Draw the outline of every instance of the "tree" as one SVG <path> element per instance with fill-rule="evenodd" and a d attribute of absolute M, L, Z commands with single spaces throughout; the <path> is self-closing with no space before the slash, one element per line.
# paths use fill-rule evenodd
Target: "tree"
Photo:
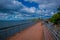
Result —
<path fill-rule="evenodd" d="M 60 6 L 56 9 L 59 11 L 60 11 Z"/>
<path fill-rule="evenodd" d="M 57 8 L 58 12 L 55 14 L 54 14 L 50 20 L 51 22 L 55 24 L 59 24 L 60 20 L 60 7 Z"/>
<path fill-rule="evenodd" d="M 60 20 L 60 12 L 56 12 L 58 13 L 54 14 L 50 20 L 52 23 L 57 24 L 58 24 L 58 23 Z"/>

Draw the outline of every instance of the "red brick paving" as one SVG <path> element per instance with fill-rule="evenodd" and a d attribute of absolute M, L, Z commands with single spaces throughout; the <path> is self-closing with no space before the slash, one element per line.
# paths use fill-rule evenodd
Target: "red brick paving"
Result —
<path fill-rule="evenodd" d="M 42 27 L 45 26 L 40 22 L 39 22 L 34 25 L 21 32 L 16 34 L 16 35 L 13 36 L 7 39 L 8 40 L 45 40 L 43 39 L 49 40 L 53 40 L 46 28 Z M 44 34 L 45 34 L 45 35 L 44 36 Z M 45 38 L 44 39 L 44 37 L 45 37 Z"/>
<path fill-rule="evenodd" d="M 40 22 L 36 24 L 23 31 L 19 33 L 18 33 L 15 35 L 7 39 L 8 40 L 43 40 L 44 39 L 43 32 L 43 27 L 42 27 Z"/>
<path fill-rule="evenodd" d="M 48 31 L 49 29 L 45 27 L 44 26 L 44 30 L 45 40 L 54 40 L 52 37 L 51 33 Z"/>

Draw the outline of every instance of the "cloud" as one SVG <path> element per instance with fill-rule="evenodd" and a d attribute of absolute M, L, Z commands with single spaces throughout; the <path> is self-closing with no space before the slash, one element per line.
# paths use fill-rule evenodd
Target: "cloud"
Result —
<path fill-rule="evenodd" d="M 52 11 L 56 10 L 56 6 L 57 7 L 59 2 L 58 1 L 60 0 L 26 0 L 24 1 L 30 2 L 34 2 L 40 5 L 38 5 L 38 10 L 37 8 L 36 13 L 40 14 L 40 15 L 44 14 L 45 16 L 45 13 L 50 14 L 51 14 Z M 52 15 L 53 15 L 53 14 L 52 13 Z"/>
<path fill-rule="evenodd" d="M 7 12 L 10 13 L 8 12 L 12 13 L 13 11 L 13 13 L 18 12 L 20 12 L 20 10 L 28 12 L 34 13 L 36 9 L 35 7 L 31 7 L 29 8 L 25 6 L 20 2 L 16 0 L 0 0 L 0 12 L 5 12 L 3 13 Z"/>
<path fill-rule="evenodd" d="M 54 12 L 51 12 L 51 15 L 54 15 Z"/>
<path fill-rule="evenodd" d="M 20 13 L 15 15 L 14 14 L 2 13 L 0 11 L 0 18 L 1 16 L 0 20 L 17 20 L 21 19 L 19 20 L 23 19 L 24 15 L 23 17 L 23 14 Z"/>
<path fill-rule="evenodd" d="M 29 7 L 31 8 L 25 7 L 20 11 L 23 11 L 29 13 L 35 13 L 36 12 L 36 8 L 34 7 Z"/>
<path fill-rule="evenodd" d="M 34 2 L 38 4 L 40 5 L 38 5 L 39 9 L 54 9 L 59 6 L 58 5 L 59 1 L 58 3 L 59 0 L 24 0 L 28 2 L 29 1 L 30 2 Z"/>
<path fill-rule="evenodd" d="M 38 14 L 42 14 L 42 10 L 36 10 L 37 15 Z"/>
<path fill-rule="evenodd" d="M 10 19 L 10 20 L 15 19 L 24 19 L 24 17 L 29 17 L 27 16 L 32 17 L 36 17 L 37 16 L 38 17 L 42 15 L 47 15 L 49 12 L 52 16 L 53 15 L 53 11 L 57 5 L 59 3 L 56 3 L 60 0 L 57 1 L 53 0 L 46 0 L 48 1 L 44 0 L 24 0 L 28 2 L 29 1 L 30 2 L 34 2 L 38 4 L 38 8 L 33 7 L 29 7 L 22 4 L 23 3 L 16 0 L 0 0 L 0 18 L 1 16 L 0 20 L 3 19 L 7 19 L 5 20 Z"/>
<path fill-rule="evenodd" d="M 50 3 L 59 3 L 60 0 L 24 0 L 26 1 L 33 2 L 40 3 L 38 4 L 43 3 L 45 4 Z"/>
<path fill-rule="evenodd" d="M 45 16 L 48 16 L 48 14 L 45 14 Z"/>
<path fill-rule="evenodd" d="M 49 3 L 47 4 L 41 4 L 39 5 L 39 9 L 49 9 L 47 8 L 52 9 L 56 8 L 57 4 L 53 3 Z"/>
<path fill-rule="evenodd" d="M 20 2 L 16 0 L 0 0 L 0 20 L 6 20 L 10 19 L 8 20 L 18 19 L 22 19 L 24 16 L 20 11 L 23 7 L 24 8 L 26 7 Z M 24 15 L 26 16 L 28 15 Z"/>
<path fill-rule="evenodd" d="M 11 12 L 21 10 L 19 9 L 23 8 L 23 4 L 21 2 L 14 0 L 0 0 L 0 12 Z"/>
<path fill-rule="evenodd" d="M 41 0 L 26 0 L 24 1 L 35 2 L 39 2 Z"/>

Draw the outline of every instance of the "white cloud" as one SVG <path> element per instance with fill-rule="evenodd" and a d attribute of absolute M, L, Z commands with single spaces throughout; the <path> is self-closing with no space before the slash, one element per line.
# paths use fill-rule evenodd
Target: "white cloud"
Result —
<path fill-rule="evenodd" d="M 20 20 L 25 19 L 23 18 L 31 15 L 24 14 L 17 12 L 15 13 L 18 13 L 14 15 L 14 14 L 2 13 L 0 11 L 0 20 Z"/>
<path fill-rule="evenodd" d="M 2 8 L 7 9 L 11 9 L 15 10 L 21 7 L 22 6 L 23 7 L 22 3 L 18 1 L 14 0 L 0 0 L 0 9 L 4 9 Z"/>
<path fill-rule="evenodd" d="M 36 9 L 35 7 L 27 8 L 29 7 L 25 7 L 20 11 L 24 11 L 30 13 L 35 13 Z"/>
<path fill-rule="evenodd" d="M 32 15 L 24 14 L 24 16 L 30 16 Z"/>
<path fill-rule="evenodd" d="M 47 13 L 47 14 L 51 12 L 51 10 L 47 10 L 41 9 L 43 10 L 40 9 L 35 11 L 37 12 L 35 13 L 42 15 L 40 14 L 44 14 Z"/>
<path fill-rule="evenodd" d="M 50 8 L 54 8 L 58 5 L 55 3 L 49 3 L 47 4 L 41 4 L 39 5 L 39 9 L 45 9 Z"/>
<path fill-rule="evenodd" d="M 0 16 L 2 19 L 7 19 L 10 18 L 10 19 L 14 19 L 14 18 L 20 18 L 24 16 L 30 16 L 30 15 L 24 14 L 23 16 L 21 12 L 27 12 L 27 13 L 36 13 L 40 15 L 41 14 L 50 12 L 50 10 L 43 10 L 48 8 L 52 8 L 53 7 L 54 8 L 57 5 L 56 2 L 54 0 L 50 0 L 48 1 L 48 0 L 25 0 L 25 1 L 34 2 L 39 4 L 39 9 L 36 8 L 35 7 L 31 7 L 29 8 L 24 5 L 22 3 L 16 0 L 0 0 L 0 9 L 2 9 L 3 10 L 4 9 L 4 10 L 7 10 L 8 12 L 5 11 L 3 12 L 3 11 L 0 10 L 1 13 L 0 13 Z M 11 13 L 14 13 L 15 15 L 11 15 L 9 14 L 11 12 Z M 52 15 L 55 13 L 51 12 Z M 45 15 L 48 15 L 48 14 L 45 14 Z M 7 9 L 8 9 L 8 10 Z M 5 12 L 5 13 L 4 12 Z M 2 16 L 3 15 L 3 16 Z"/>
<path fill-rule="evenodd" d="M 48 16 L 48 14 L 45 14 L 45 16 Z"/>
<path fill-rule="evenodd" d="M 46 0 L 24 0 L 27 1 L 32 2 L 41 3 L 45 1 Z"/>
<path fill-rule="evenodd" d="M 16 14 L 14 18 L 20 18 L 24 16 L 22 14 L 18 14 L 17 16 Z"/>
<path fill-rule="evenodd" d="M 26 14 L 22 14 L 20 11 L 22 10 L 23 13 L 24 11 L 29 13 L 35 13 L 36 8 L 35 7 L 30 7 L 29 9 L 28 7 L 25 6 L 20 2 L 16 0 L 0 0 L 0 9 L 2 9 L 3 10 L 4 9 L 4 10 L 7 10 L 8 12 L 5 11 L 4 12 L 0 10 L 1 13 L 0 13 L 0 16 L 1 17 L 0 20 L 3 19 L 5 20 L 6 19 L 7 20 L 8 19 L 12 20 L 12 19 L 20 19 L 21 17 L 24 17 L 24 16 L 31 16 Z M 7 9 L 8 9 L 8 10 Z M 14 11 L 13 10 L 14 10 Z M 15 11 L 16 10 L 16 11 Z M 11 13 L 11 14 L 10 14 Z"/>
<path fill-rule="evenodd" d="M 5 19 L 3 20 L 8 19 L 9 15 L 6 13 L 1 13 L 0 11 L 0 20 Z"/>
<path fill-rule="evenodd" d="M 58 0 L 24 0 L 26 1 L 38 3 L 38 4 L 43 3 L 45 4 L 50 3 L 58 3 L 60 1 Z"/>
<path fill-rule="evenodd" d="M 26 1 L 35 2 L 39 2 L 39 0 L 24 0 Z"/>
<path fill-rule="evenodd" d="M 54 13 L 55 12 L 51 12 L 52 16 Z"/>
<path fill-rule="evenodd" d="M 37 15 L 38 14 L 42 14 L 43 11 L 41 10 L 36 10 Z"/>
<path fill-rule="evenodd" d="M 12 2 L 14 5 L 18 5 L 22 3 L 18 1 L 13 0 L 15 1 L 12 1 Z"/>
<path fill-rule="evenodd" d="M 52 3 L 47 3 L 49 4 L 40 4 L 39 6 L 39 10 L 37 10 L 37 13 L 43 14 L 47 16 L 49 14 L 54 14 L 50 12 L 53 11 L 54 8 L 55 10 L 56 4 Z M 51 9 L 52 9 L 52 10 L 51 11 Z"/>
<path fill-rule="evenodd" d="M 0 13 L 0 18 L 1 16 L 0 20 L 11 20 L 22 19 L 23 17 L 23 15 L 21 14 L 13 15 L 5 13 Z"/>
<path fill-rule="evenodd" d="M 46 6 L 45 4 L 40 4 L 39 7 L 39 9 L 43 9 L 47 7 Z"/>
<path fill-rule="evenodd" d="M 30 10 L 30 12 L 35 13 L 36 9 L 35 7 L 31 7 Z"/>

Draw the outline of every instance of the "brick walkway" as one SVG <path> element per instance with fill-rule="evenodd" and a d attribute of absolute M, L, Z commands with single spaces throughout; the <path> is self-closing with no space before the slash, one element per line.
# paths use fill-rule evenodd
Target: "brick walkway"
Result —
<path fill-rule="evenodd" d="M 15 35 L 7 39 L 8 40 L 43 40 L 44 39 L 43 32 L 43 28 L 40 22 L 36 24 L 23 31 L 19 33 L 18 33 Z"/>
<path fill-rule="evenodd" d="M 52 40 L 52 38 L 46 28 L 44 28 L 44 25 L 40 22 L 39 22 L 34 25 L 21 32 L 16 34 L 13 36 L 7 39 L 8 40 L 44 40 L 46 37 L 46 40 Z M 44 34 L 45 31 L 45 36 Z"/>

